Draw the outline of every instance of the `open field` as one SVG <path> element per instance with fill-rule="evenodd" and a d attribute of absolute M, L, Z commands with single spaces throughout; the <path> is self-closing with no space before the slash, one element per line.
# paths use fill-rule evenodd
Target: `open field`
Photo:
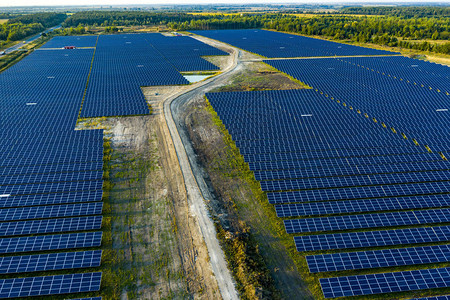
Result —
<path fill-rule="evenodd" d="M 0 24 L 6 23 L 8 20 L 9 19 L 0 19 Z"/>
<path fill-rule="evenodd" d="M 217 88 L 212 92 L 241 91 L 264 90 L 271 90 L 298 89 L 305 88 L 305 86 L 292 80 L 272 67 L 262 62 L 245 62 L 240 66 L 240 70 L 234 75 L 229 84 Z"/>

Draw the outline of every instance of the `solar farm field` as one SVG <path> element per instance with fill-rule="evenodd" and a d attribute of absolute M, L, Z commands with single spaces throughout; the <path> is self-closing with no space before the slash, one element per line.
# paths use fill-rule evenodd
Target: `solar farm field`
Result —
<path fill-rule="evenodd" d="M 287 234 L 291 235 L 297 250 L 310 270 L 304 273 L 322 288 L 320 298 L 353 297 L 357 299 L 408 299 L 449 293 L 450 277 L 448 272 L 450 231 L 449 196 L 450 183 L 448 102 L 450 95 L 448 67 L 398 56 L 374 56 L 370 57 L 350 57 L 264 60 L 266 63 L 312 87 L 308 90 L 263 91 L 207 93 L 206 97 L 219 116 L 270 203 L 274 205 L 277 216 L 282 219 Z M 297 48 L 305 50 L 287 54 L 278 48 L 288 38 L 283 34 L 254 32 L 253 37 L 247 29 L 233 35 L 231 31 L 195 32 L 268 57 L 323 56 L 319 41 L 314 48 L 308 48 L 314 43 L 302 43 L 296 36 Z M 371 55 L 349 49 L 340 53 L 334 52 L 328 55 Z M 272 44 L 266 43 L 258 53 L 258 46 L 265 37 L 274 39 Z"/>
<path fill-rule="evenodd" d="M 200 55 L 224 55 L 221 51 L 189 38 L 174 39 L 157 34 L 126 34 L 110 36 L 83 36 L 55 37 L 47 44 L 0 74 L 0 168 L 0 298 L 11 298 L 37 296 L 44 298 L 64 299 L 61 297 L 98 296 L 101 292 L 102 268 L 102 240 L 105 221 L 103 217 L 104 159 L 104 133 L 102 129 L 86 130 L 74 130 L 79 117 L 149 114 L 149 109 L 140 89 L 144 85 L 161 85 L 188 84 L 178 70 L 214 70 L 218 68 L 202 59 Z M 64 46 L 75 46 L 77 49 L 63 49 Z"/>
<path fill-rule="evenodd" d="M 168 37 L 158 34 L 128 34 L 124 35 L 100 35 L 96 44 L 95 53 L 92 59 L 92 67 L 80 117 L 84 118 L 93 117 L 149 114 L 149 110 L 141 90 L 140 86 L 177 85 L 188 84 L 188 81 L 178 72 L 188 71 L 218 70 L 218 67 L 201 58 L 202 55 L 225 55 L 226 53 L 188 37 Z"/>
<path fill-rule="evenodd" d="M 35 51 L 20 62 L 0 74 L 1 137 L 3 141 L 0 151 L 0 188 L 1 214 L 0 265 L 1 273 L 8 278 L 1 280 L 0 298 L 9 298 L 99 291 L 102 274 L 98 269 L 101 260 L 102 218 L 103 130 L 74 131 L 89 71 L 93 49 L 81 49 L 68 53 L 64 51 Z M 61 269 L 65 275 L 42 275 L 43 270 L 52 274 Z"/>
<path fill-rule="evenodd" d="M 221 41 L 250 52 L 269 58 L 307 57 L 338 56 L 369 55 L 386 55 L 399 54 L 393 52 L 382 50 L 378 50 L 328 41 L 302 36 L 264 30 L 254 29 L 243 29 L 241 30 L 213 30 L 191 31 L 192 33 Z"/>

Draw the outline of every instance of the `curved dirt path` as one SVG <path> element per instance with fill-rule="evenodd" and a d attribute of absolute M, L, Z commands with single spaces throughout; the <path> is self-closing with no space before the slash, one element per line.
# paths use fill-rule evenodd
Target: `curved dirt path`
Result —
<path fill-rule="evenodd" d="M 226 81 L 239 64 L 238 57 L 240 52 L 234 48 L 228 47 L 231 52 L 231 61 L 228 65 L 220 74 L 195 84 L 187 91 L 182 91 L 172 96 L 165 100 L 163 105 L 164 115 L 175 148 L 182 173 L 188 197 L 188 202 L 190 206 L 190 213 L 198 219 L 199 228 L 207 247 L 210 260 L 211 267 L 216 279 L 223 299 L 239 299 L 235 284 L 216 235 L 216 230 L 205 203 L 212 198 L 208 188 L 197 168 L 195 161 L 193 161 L 195 155 L 191 145 L 187 140 L 180 135 L 180 129 L 181 123 L 179 117 L 183 106 L 195 97 L 202 96 L 208 90 Z"/>

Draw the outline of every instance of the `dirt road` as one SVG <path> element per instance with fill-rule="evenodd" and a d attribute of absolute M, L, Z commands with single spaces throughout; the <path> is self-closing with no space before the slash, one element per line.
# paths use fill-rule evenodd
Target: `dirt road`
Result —
<path fill-rule="evenodd" d="M 205 202 L 209 201 L 212 197 L 195 160 L 195 154 L 187 137 L 183 132 L 182 127 L 181 114 L 183 107 L 193 99 L 203 96 L 205 92 L 221 84 L 229 78 L 236 69 L 239 63 L 238 59 L 239 51 L 233 48 L 229 47 L 231 54 L 231 59 L 227 67 L 218 75 L 201 82 L 194 84 L 188 92 L 182 91 L 167 99 L 164 103 L 164 114 L 177 154 L 179 162 L 184 179 L 190 206 L 190 213 L 194 215 L 198 220 L 198 224 L 209 252 L 211 266 L 218 284 L 223 299 L 238 299 L 238 294 L 235 287 L 234 281 L 227 265 L 224 254 L 217 239 L 215 227 L 209 215 Z"/>

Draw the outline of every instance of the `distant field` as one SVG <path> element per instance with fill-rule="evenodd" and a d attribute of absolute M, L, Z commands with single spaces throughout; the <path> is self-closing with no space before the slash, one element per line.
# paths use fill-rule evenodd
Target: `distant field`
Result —
<path fill-rule="evenodd" d="M 6 23 L 8 20 L 9 19 L 0 19 L 0 24 Z"/>
<path fill-rule="evenodd" d="M 300 14 L 293 13 L 289 13 L 286 15 L 291 15 L 299 17 L 305 17 L 324 16 L 343 16 L 362 17 L 376 17 L 381 15 L 368 15 L 350 14 L 332 14 L 318 13 L 314 14 L 310 13 Z"/>
<path fill-rule="evenodd" d="M 228 16 L 233 15 L 247 14 L 250 14 L 254 12 L 245 12 L 233 13 L 229 13 L 211 12 L 201 12 L 199 13 L 190 13 L 188 14 L 195 15 L 203 15 L 207 16 L 222 15 Z"/>

